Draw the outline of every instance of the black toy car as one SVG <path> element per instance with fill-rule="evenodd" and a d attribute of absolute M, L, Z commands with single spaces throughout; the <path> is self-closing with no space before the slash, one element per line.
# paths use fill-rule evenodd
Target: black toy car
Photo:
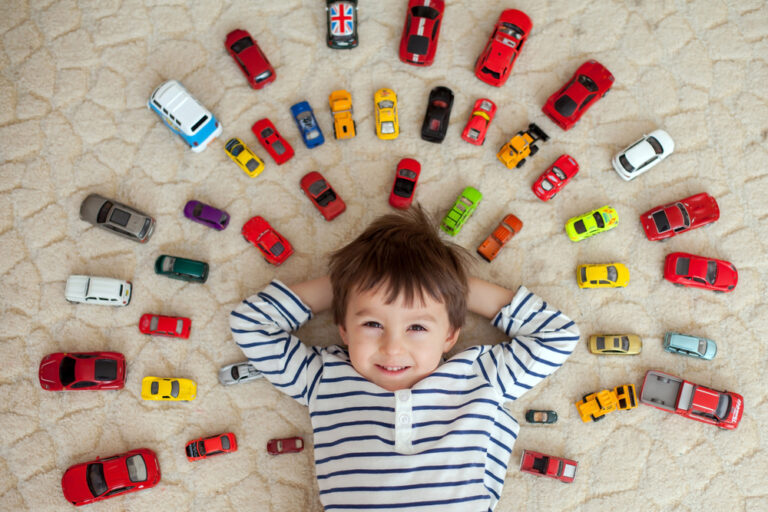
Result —
<path fill-rule="evenodd" d="M 558 418 L 556 411 L 546 410 L 527 410 L 525 416 L 527 422 L 532 423 L 555 423 Z"/>
<path fill-rule="evenodd" d="M 454 95 L 450 89 L 442 86 L 437 86 L 430 93 L 428 105 L 421 132 L 421 136 L 424 140 L 437 143 L 441 143 L 444 139 L 446 134 L 453 102 Z"/>
<path fill-rule="evenodd" d="M 351 49 L 357 47 L 359 42 L 357 28 L 358 23 L 357 14 L 357 0 L 327 0 L 326 5 L 327 33 L 327 44 L 330 48 L 337 49 Z"/>

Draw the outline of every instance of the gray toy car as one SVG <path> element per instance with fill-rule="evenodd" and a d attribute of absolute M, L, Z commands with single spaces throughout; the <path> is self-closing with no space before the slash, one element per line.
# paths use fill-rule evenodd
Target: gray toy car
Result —
<path fill-rule="evenodd" d="M 147 242 L 153 231 L 155 223 L 154 219 L 135 209 L 97 194 L 91 194 L 81 203 L 80 218 L 96 226 L 110 231 L 121 236 L 143 243 Z"/>
<path fill-rule="evenodd" d="M 219 371 L 218 377 L 221 384 L 226 386 L 258 379 L 263 377 L 262 373 L 246 361 L 232 364 L 222 367 Z"/>

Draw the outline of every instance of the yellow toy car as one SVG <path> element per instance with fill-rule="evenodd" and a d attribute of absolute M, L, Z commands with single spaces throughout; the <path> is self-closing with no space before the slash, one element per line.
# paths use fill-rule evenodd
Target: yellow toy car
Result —
<path fill-rule="evenodd" d="M 375 118 L 376 132 L 379 139 L 386 140 L 391 140 L 396 139 L 399 135 L 399 126 L 397 106 L 397 98 L 393 90 L 384 88 L 377 91 L 374 95 Z"/>
<path fill-rule="evenodd" d="M 329 103 L 332 115 L 334 119 L 334 137 L 337 139 L 347 139 L 355 137 L 356 133 L 356 126 L 352 116 L 353 112 L 351 94 L 345 90 L 336 90 L 331 93 L 329 97 Z"/>
<path fill-rule="evenodd" d="M 538 147 L 534 143 L 539 140 L 546 142 L 550 137 L 534 123 L 530 123 L 527 131 L 520 131 L 514 136 L 501 148 L 497 154 L 497 159 L 501 161 L 507 168 L 511 169 L 518 168 L 524 165 L 527 157 L 535 155 L 538 151 Z"/>
<path fill-rule="evenodd" d="M 610 288 L 625 287 L 629 284 L 630 274 L 626 266 L 620 263 L 608 263 L 606 264 L 582 264 L 577 267 L 577 283 L 580 288 Z"/>
<path fill-rule="evenodd" d="M 575 404 L 583 422 L 598 421 L 604 418 L 604 416 L 610 412 L 617 410 L 628 410 L 637 407 L 637 398 L 634 384 L 627 384 L 618 386 L 612 390 L 604 390 L 586 395 L 579 401 Z"/>
<path fill-rule="evenodd" d="M 228 156 L 250 177 L 257 177 L 264 169 L 264 164 L 262 160 L 245 145 L 242 141 L 237 138 L 232 138 L 225 144 L 225 150 Z"/>
<path fill-rule="evenodd" d="M 567 221 L 565 225 L 565 230 L 571 240 L 576 242 L 592 236 L 599 233 L 607 231 L 616 227 L 619 221 L 618 212 L 612 207 L 608 205 L 602 207 L 572 218 Z"/>
<path fill-rule="evenodd" d="M 631 334 L 600 334 L 590 336 L 588 344 L 590 352 L 594 354 L 613 355 L 631 355 L 640 354 L 642 347 L 642 342 L 639 336 Z"/>
<path fill-rule="evenodd" d="M 149 400 L 187 401 L 196 399 L 196 383 L 190 379 L 180 378 L 163 378 L 148 376 L 143 378 L 142 382 L 141 395 L 142 399 Z"/>

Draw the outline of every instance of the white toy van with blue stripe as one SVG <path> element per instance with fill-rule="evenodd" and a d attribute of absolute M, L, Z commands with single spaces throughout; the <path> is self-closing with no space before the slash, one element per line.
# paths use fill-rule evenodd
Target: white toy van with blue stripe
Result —
<path fill-rule="evenodd" d="M 169 80 L 157 87 L 148 101 L 148 107 L 159 115 L 171 129 L 179 135 L 189 145 L 193 152 L 202 152 L 211 141 L 221 134 L 222 126 L 215 118 L 212 113 L 205 108 L 176 80 Z"/>

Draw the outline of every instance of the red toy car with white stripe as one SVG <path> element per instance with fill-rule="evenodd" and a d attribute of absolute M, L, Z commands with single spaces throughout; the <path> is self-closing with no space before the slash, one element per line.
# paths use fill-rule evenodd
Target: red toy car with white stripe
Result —
<path fill-rule="evenodd" d="M 484 98 L 479 98 L 474 104 L 470 118 L 461 135 L 462 139 L 471 144 L 476 145 L 481 145 L 484 143 L 488 128 L 495 115 L 497 107 L 490 99 Z"/>
<path fill-rule="evenodd" d="M 589 60 L 581 65 L 567 83 L 549 97 L 542 110 L 549 118 L 563 130 L 567 130 L 574 126 L 585 112 L 609 91 L 614 81 L 614 77 L 609 70 L 596 60 Z"/>
<path fill-rule="evenodd" d="M 640 220 L 648 240 L 655 241 L 668 239 L 676 235 L 717 221 L 720 215 L 719 207 L 715 198 L 706 193 L 701 193 L 664 205 L 653 208 L 640 216 Z"/>
<path fill-rule="evenodd" d="M 475 74 L 478 79 L 493 86 L 500 87 L 506 82 L 532 28 L 532 23 L 529 17 L 521 11 L 513 9 L 503 11 L 485 48 L 476 61 Z"/>
<path fill-rule="evenodd" d="M 294 156 L 294 151 L 292 147 L 282 136 L 267 117 L 256 122 L 252 127 L 252 131 L 260 143 L 272 157 L 278 165 L 281 165 Z"/>
<path fill-rule="evenodd" d="M 532 186 L 532 191 L 537 197 L 543 201 L 547 201 L 555 197 L 560 190 L 578 173 L 579 169 L 578 163 L 569 154 L 562 155 L 545 171 L 540 176 Z"/>
<path fill-rule="evenodd" d="M 405 23 L 400 43 L 399 56 L 400 60 L 409 64 L 421 66 L 430 66 L 434 61 L 444 9 L 444 0 L 409 0 Z"/>
<path fill-rule="evenodd" d="M 139 327 L 140 332 L 150 335 L 174 337 L 187 339 L 190 335 L 191 323 L 191 319 L 184 317 L 176 317 L 152 314 L 145 314 L 140 318 Z"/>

